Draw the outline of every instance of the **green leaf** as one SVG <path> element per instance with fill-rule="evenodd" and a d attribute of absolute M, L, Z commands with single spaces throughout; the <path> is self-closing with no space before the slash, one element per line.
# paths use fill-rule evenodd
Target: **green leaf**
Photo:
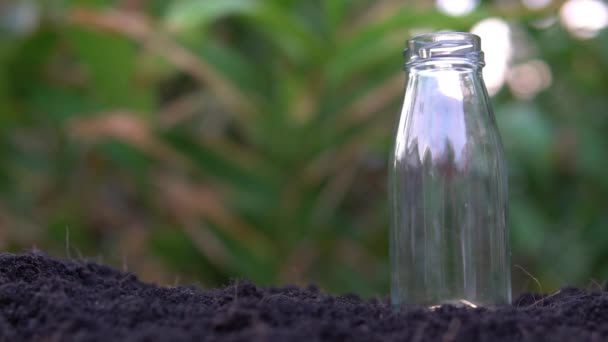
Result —
<path fill-rule="evenodd" d="M 75 116 L 91 114 L 103 108 L 101 104 L 81 91 L 43 85 L 32 87 L 31 95 L 28 98 L 28 111 L 30 116 L 34 117 L 44 117 L 56 122 L 61 123 Z"/>
<path fill-rule="evenodd" d="M 13 105 L 14 98 L 11 96 L 14 90 L 11 83 L 12 66 L 11 65 L 13 55 L 18 48 L 18 42 L 0 39 L 0 128 L 9 122 L 8 121 L 16 116 Z"/>
<path fill-rule="evenodd" d="M 405 48 L 406 41 L 409 37 L 408 29 L 420 26 L 436 29 L 448 27 L 457 30 L 467 30 L 472 24 L 476 22 L 478 16 L 468 16 L 464 18 L 456 18 L 439 14 L 435 12 L 414 10 L 411 8 L 404 8 L 378 22 L 365 26 L 358 31 L 349 35 L 349 38 L 339 42 L 337 50 L 341 52 L 334 56 L 335 60 L 334 63 L 338 63 L 352 53 L 361 53 L 365 51 L 379 52 L 375 48 L 379 42 L 385 41 L 388 38 L 401 37 L 397 42 L 401 50 Z"/>
<path fill-rule="evenodd" d="M 241 240 L 233 236 L 229 236 L 220 228 L 216 228 L 215 233 L 219 239 L 223 242 L 225 247 L 230 251 L 230 269 L 236 271 L 238 275 L 246 278 L 262 285 L 271 285 L 276 279 L 276 273 L 280 262 L 276 257 L 274 250 L 264 250 L 251 248 L 250 244 L 246 241 Z"/>
<path fill-rule="evenodd" d="M 77 6 L 98 7 L 100 8 L 107 7 L 114 4 L 117 0 L 69 0 L 67 1 L 69 5 L 69 6 L 73 7 Z"/>
<path fill-rule="evenodd" d="M 81 62 L 82 62 L 91 81 L 89 85 L 92 95 L 107 106 L 112 107 L 125 107 L 144 110 L 150 107 L 151 98 L 149 92 L 139 91 L 134 80 L 137 62 L 136 58 L 137 52 L 135 45 L 126 37 L 72 27 L 66 30 L 66 38 Z"/>
<path fill-rule="evenodd" d="M 178 31 L 187 31 L 204 26 L 222 17 L 230 15 L 248 13 L 252 12 L 257 6 L 258 2 L 253 0 L 180 0 L 172 2 L 171 6 L 169 7 L 165 16 L 165 23 L 172 29 Z"/>
<path fill-rule="evenodd" d="M 365 46 L 355 47 L 337 51 L 335 55 L 327 65 L 327 79 L 329 87 L 337 87 L 357 76 L 369 72 L 373 67 L 401 60 L 403 63 L 394 63 L 395 70 L 401 71 L 401 67 L 404 63 L 402 56 L 403 48 L 385 40 L 377 40 Z"/>
<path fill-rule="evenodd" d="M 21 44 L 10 62 L 10 68 L 9 72 L 12 91 L 20 95 L 26 94 L 31 91 L 31 88 L 39 85 L 45 78 L 45 73 L 48 69 L 48 65 L 58 44 L 59 39 L 57 33 L 51 30 L 41 30 L 27 39 Z"/>
<path fill-rule="evenodd" d="M 275 182 L 270 174 L 253 169 L 251 165 L 241 165 L 230 159 L 230 156 L 219 153 L 202 145 L 186 135 L 174 131 L 165 133 L 162 137 L 177 150 L 182 152 L 194 162 L 199 168 L 199 170 L 217 180 L 229 185 L 240 193 L 247 192 L 256 193 L 262 198 L 267 197 L 277 190 Z"/>
<path fill-rule="evenodd" d="M 190 236 L 186 234 L 178 227 L 167 227 L 153 230 L 150 237 L 151 245 L 151 249 L 165 261 L 172 270 L 182 273 L 198 276 L 201 280 L 208 281 L 219 282 L 226 281 L 228 277 L 224 272 L 227 270 L 219 270 L 208 261 L 201 253 L 193 242 Z"/>
<path fill-rule="evenodd" d="M 323 2 L 326 19 L 329 27 L 333 31 L 337 29 L 345 18 L 348 13 L 349 1 L 341 0 L 327 0 Z"/>
<path fill-rule="evenodd" d="M 207 41 L 199 51 L 201 56 L 219 72 L 232 81 L 232 83 L 241 89 L 252 93 L 260 91 L 259 82 L 260 75 L 256 71 L 255 66 L 243 56 L 229 46 L 218 43 L 219 42 Z"/>
<path fill-rule="evenodd" d="M 152 162 L 152 158 L 142 151 L 122 141 L 112 139 L 112 140 L 105 141 L 96 146 L 97 150 L 99 151 L 113 163 L 117 166 L 133 171 L 138 177 L 144 177 Z"/>
<path fill-rule="evenodd" d="M 320 37 L 316 34 L 299 19 L 283 9 L 269 3 L 265 3 L 247 18 L 251 20 L 252 27 L 264 33 L 269 40 L 278 47 L 280 52 L 284 54 L 292 61 L 298 63 L 311 62 L 321 57 L 325 53 Z"/>
<path fill-rule="evenodd" d="M 510 206 L 509 219 L 511 230 L 511 234 L 517 249 L 530 254 L 535 254 L 540 252 L 546 239 L 544 235 L 548 225 L 546 221 L 541 215 L 542 211 L 537 208 L 533 207 L 533 203 L 531 203 L 524 197 L 513 197 Z"/>
<path fill-rule="evenodd" d="M 536 106 L 528 104 L 512 103 L 501 107 L 497 111 L 496 119 L 501 133 L 502 133 L 505 149 L 508 155 L 516 155 L 527 163 L 541 171 L 550 166 L 550 162 L 549 158 L 553 140 L 553 130 L 550 122 L 543 117 Z"/>

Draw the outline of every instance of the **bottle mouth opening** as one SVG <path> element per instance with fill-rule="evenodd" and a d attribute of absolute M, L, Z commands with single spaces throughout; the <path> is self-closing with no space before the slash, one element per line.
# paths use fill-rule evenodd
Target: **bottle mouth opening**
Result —
<path fill-rule="evenodd" d="M 408 40 L 404 55 L 407 59 L 406 66 L 411 66 L 422 61 L 443 59 L 447 58 L 454 59 L 463 59 L 472 64 L 476 64 L 480 66 L 484 65 L 483 53 L 481 50 L 481 41 L 480 37 L 472 33 L 460 32 L 440 32 L 438 33 L 431 33 L 419 35 Z"/>

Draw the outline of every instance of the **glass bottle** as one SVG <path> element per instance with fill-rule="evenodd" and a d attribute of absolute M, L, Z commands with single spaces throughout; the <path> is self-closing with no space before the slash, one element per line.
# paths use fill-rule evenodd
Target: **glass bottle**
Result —
<path fill-rule="evenodd" d="M 474 306 L 510 303 L 511 297 L 510 270 L 510 254 L 506 222 L 507 192 L 506 168 L 501 141 L 481 71 L 484 63 L 479 36 L 468 33 L 447 32 L 421 35 L 408 41 L 406 69 L 409 76 L 389 168 L 389 185 L 392 222 L 390 240 L 391 264 L 391 303 L 397 307 L 407 304 L 432 306 L 446 304 Z"/>

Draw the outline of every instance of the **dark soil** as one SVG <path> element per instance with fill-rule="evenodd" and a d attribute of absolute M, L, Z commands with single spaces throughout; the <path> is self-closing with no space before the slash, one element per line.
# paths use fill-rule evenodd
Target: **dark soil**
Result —
<path fill-rule="evenodd" d="M 160 287 L 139 282 L 136 277 L 96 263 L 53 259 L 40 253 L 22 255 L 0 254 L 0 341 L 199 341 L 498 341 L 608 341 L 608 292 L 594 292 L 572 288 L 565 288 L 550 296 L 521 295 L 513 305 L 492 310 L 443 307 L 434 311 L 412 308 L 399 313 L 392 311 L 385 300 L 365 301 L 353 295 L 337 296 L 326 294 L 313 287 L 260 288 L 248 282 L 238 282 L 221 289 L 204 290 L 194 287 Z"/>

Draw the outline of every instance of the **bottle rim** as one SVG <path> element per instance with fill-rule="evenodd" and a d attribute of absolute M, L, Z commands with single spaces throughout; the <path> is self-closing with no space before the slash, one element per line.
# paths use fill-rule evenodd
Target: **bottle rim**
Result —
<path fill-rule="evenodd" d="M 438 60 L 447 58 L 452 59 L 461 59 L 470 64 L 474 64 L 481 67 L 485 66 L 483 53 L 481 49 L 481 41 L 480 37 L 474 34 L 466 32 L 437 32 L 435 33 L 428 33 L 415 36 L 407 41 L 407 47 L 404 51 L 404 56 L 407 58 L 406 67 L 410 67 L 424 61 Z"/>

